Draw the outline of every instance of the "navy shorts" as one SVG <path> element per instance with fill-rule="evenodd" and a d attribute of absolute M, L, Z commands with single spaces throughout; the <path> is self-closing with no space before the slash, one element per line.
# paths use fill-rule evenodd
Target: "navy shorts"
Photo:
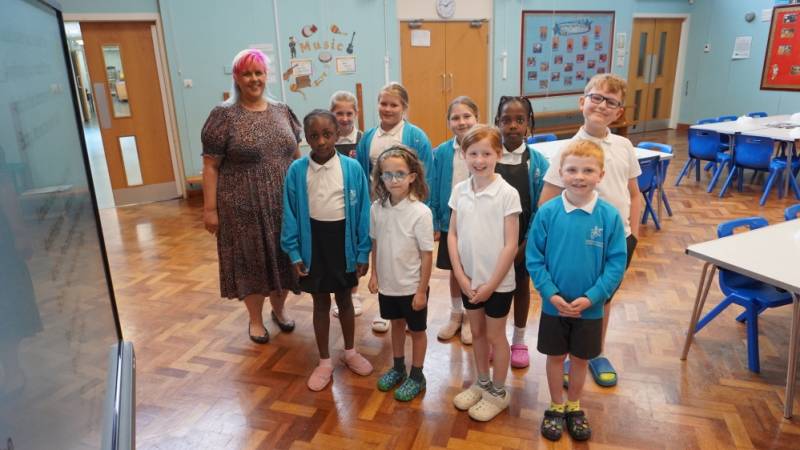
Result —
<path fill-rule="evenodd" d="M 601 354 L 602 324 L 602 319 L 588 319 L 554 316 L 542 313 L 540 317 L 537 348 L 539 352 L 547 355 L 556 356 L 570 354 L 582 359 L 591 359 Z"/>
<path fill-rule="evenodd" d="M 378 297 L 380 313 L 381 318 L 388 320 L 405 320 L 410 331 L 425 331 L 427 327 L 426 325 L 427 319 L 427 306 L 421 310 L 415 311 L 412 307 L 412 302 L 415 295 L 401 296 L 390 296 L 379 293 Z M 428 298 L 429 290 L 426 295 Z"/>
<path fill-rule="evenodd" d="M 462 293 L 462 303 L 464 308 L 468 310 L 475 310 L 483 308 L 486 316 L 493 318 L 502 318 L 507 316 L 511 307 L 514 291 L 510 292 L 494 292 L 485 302 L 473 304 L 469 302 L 467 296 Z"/>

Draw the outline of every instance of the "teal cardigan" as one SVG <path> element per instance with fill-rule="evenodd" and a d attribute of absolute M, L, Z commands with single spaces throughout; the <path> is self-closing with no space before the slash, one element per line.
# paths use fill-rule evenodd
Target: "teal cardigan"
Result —
<path fill-rule="evenodd" d="M 434 152 L 434 164 L 432 181 L 430 182 L 431 200 L 430 205 L 434 218 L 434 231 L 448 232 L 451 211 L 448 205 L 452 188 L 454 145 L 455 137 L 439 145 Z M 544 184 L 544 176 L 550 164 L 544 156 L 529 145 L 529 184 L 531 200 L 531 224 L 538 209 L 540 194 Z"/>
<path fill-rule="evenodd" d="M 422 129 L 406 121 L 404 126 L 401 140 L 402 144 L 415 150 L 425 170 L 425 179 L 429 187 L 432 187 L 433 158 L 430 141 Z M 365 132 L 356 149 L 356 157 L 368 179 L 372 170 L 372 166 L 369 154 L 371 143 L 378 127 L 375 127 Z M 430 195 L 429 198 L 425 203 L 430 205 Z"/>
<path fill-rule="evenodd" d="M 307 175 L 309 164 L 309 156 L 307 155 L 291 163 L 284 183 L 283 204 L 283 213 L 281 233 L 281 248 L 289 257 L 292 263 L 302 262 L 308 270 L 311 270 L 312 246 L 309 208 L 308 204 Z M 339 156 L 343 176 L 345 212 L 345 252 L 347 272 L 354 272 L 357 264 L 367 264 L 371 248 L 371 240 L 369 236 L 370 202 L 368 183 L 358 163 L 354 159 Z"/>

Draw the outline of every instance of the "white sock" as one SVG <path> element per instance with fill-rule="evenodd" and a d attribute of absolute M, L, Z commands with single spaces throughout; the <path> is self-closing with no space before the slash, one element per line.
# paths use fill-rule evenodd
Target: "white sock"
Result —
<path fill-rule="evenodd" d="M 319 364 L 320 367 L 332 367 L 332 361 L 330 357 L 328 358 L 321 358 Z"/>
<path fill-rule="evenodd" d="M 455 314 L 459 314 L 463 313 L 463 306 L 461 297 L 451 297 L 451 313 L 455 315 Z"/>
<path fill-rule="evenodd" d="M 525 331 L 525 329 L 523 326 L 522 328 L 514 326 L 514 330 L 513 334 L 512 343 L 514 345 L 522 345 L 525 343 L 525 339 L 524 335 Z"/>

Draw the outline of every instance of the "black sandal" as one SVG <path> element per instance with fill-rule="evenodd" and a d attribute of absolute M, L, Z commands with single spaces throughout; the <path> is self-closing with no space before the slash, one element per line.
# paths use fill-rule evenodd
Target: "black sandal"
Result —
<path fill-rule="evenodd" d="M 561 437 L 563 433 L 565 418 L 564 413 L 548 409 L 545 411 L 541 426 L 541 434 L 550 441 L 558 441 Z"/>
<path fill-rule="evenodd" d="M 248 333 L 250 340 L 258 344 L 265 344 L 269 342 L 270 338 L 270 336 L 268 331 L 265 326 L 264 328 L 264 334 L 261 336 L 255 336 L 251 334 L 250 333 L 250 325 L 248 321 Z"/>
<path fill-rule="evenodd" d="M 286 332 L 292 332 L 295 327 L 295 320 L 289 320 L 285 322 L 281 322 L 275 313 L 271 310 L 271 315 L 272 319 L 278 326 L 281 331 Z"/>
<path fill-rule="evenodd" d="M 574 440 L 581 441 L 588 440 L 591 436 L 591 429 L 585 414 L 581 409 L 577 411 L 567 412 L 566 417 L 567 429 L 570 435 Z"/>

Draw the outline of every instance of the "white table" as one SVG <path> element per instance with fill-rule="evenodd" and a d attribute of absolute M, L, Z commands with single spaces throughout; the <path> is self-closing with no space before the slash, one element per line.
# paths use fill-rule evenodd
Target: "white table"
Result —
<path fill-rule="evenodd" d="M 554 141 L 542 142 L 529 145 L 546 157 L 549 162 L 559 149 L 570 142 L 572 139 L 564 139 Z M 660 161 L 672 159 L 674 154 L 656 151 L 636 147 L 635 149 L 638 160 L 644 159 L 649 157 L 660 156 Z M 659 174 L 658 178 L 657 197 L 657 205 L 656 212 L 659 222 L 661 219 L 663 181 Z"/>
<path fill-rule="evenodd" d="M 791 292 L 794 297 L 790 333 L 787 375 L 785 393 L 784 418 L 791 418 L 795 385 L 800 321 L 800 271 L 797 264 L 800 259 L 800 220 L 792 220 L 723 238 L 692 245 L 685 250 L 687 254 L 705 261 L 681 358 L 686 359 L 694 335 L 694 331 L 702 311 L 717 267 L 733 271 Z M 707 277 L 709 266 L 712 270 Z"/>
<path fill-rule="evenodd" d="M 768 124 L 776 122 L 786 122 L 790 120 L 791 115 L 777 115 L 758 118 L 754 118 L 746 124 L 742 124 L 737 121 L 718 122 L 716 123 L 691 125 L 690 128 L 717 132 L 721 134 L 730 135 L 741 133 L 752 134 L 752 131 L 766 128 Z"/>

